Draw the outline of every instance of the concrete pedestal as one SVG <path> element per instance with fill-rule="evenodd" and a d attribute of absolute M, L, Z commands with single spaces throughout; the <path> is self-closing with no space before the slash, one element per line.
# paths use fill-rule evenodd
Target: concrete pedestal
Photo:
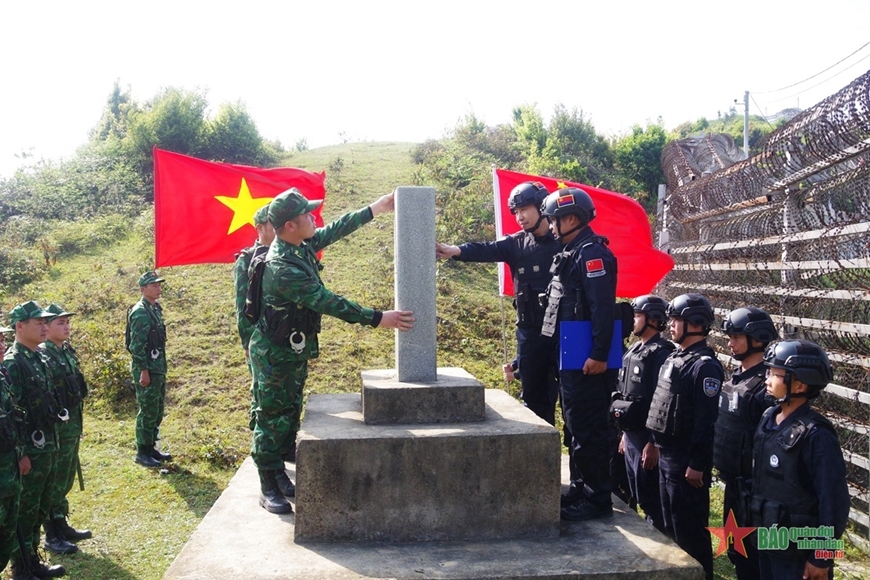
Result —
<path fill-rule="evenodd" d="M 400 382 L 394 369 L 362 371 L 362 411 L 364 422 L 368 424 L 460 423 L 471 421 L 483 421 L 485 417 L 484 386 L 471 375 L 461 368 L 438 368 L 435 382 L 424 383 Z"/>
<path fill-rule="evenodd" d="M 560 441 L 557 431 L 503 391 L 485 390 L 485 421 L 452 424 L 366 425 L 362 417 L 360 395 L 312 395 L 307 402 L 304 421 L 297 439 L 297 482 L 295 542 L 400 542 L 555 537 L 559 534 Z"/>

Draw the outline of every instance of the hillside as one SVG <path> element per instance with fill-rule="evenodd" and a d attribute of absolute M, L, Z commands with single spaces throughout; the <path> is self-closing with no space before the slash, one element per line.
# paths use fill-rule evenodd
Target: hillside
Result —
<path fill-rule="evenodd" d="M 250 434 L 248 429 L 249 381 L 233 319 L 232 264 L 166 268 L 163 303 L 168 332 L 167 412 L 162 427 L 164 443 L 177 459 L 164 474 L 133 464 L 136 404 L 132 392 L 124 386 L 129 358 L 122 345 L 126 308 L 139 298 L 136 283 L 139 273 L 150 265 L 153 255 L 151 221 L 147 215 L 129 225 L 127 236 L 111 245 L 95 245 L 87 254 L 56 262 L 47 277 L 9 296 L 2 306 L 5 312 L 20 301 L 58 302 L 74 313 L 72 343 L 78 348 L 90 386 L 81 451 L 86 490 L 71 492 L 71 524 L 93 529 L 95 539 L 82 542 L 79 555 L 51 557 L 68 568 L 71 579 L 159 579 L 249 452 Z M 438 271 L 439 366 L 462 366 L 490 387 L 504 388 L 500 371 L 503 355 L 501 303 L 493 266 L 442 264 Z M 326 221 L 366 204 L 399 185 L 414 184 L 411 144 L 362 142 L 291 154 L 283 163 L 327 173 Z M 323 278 L 331 289 L 365 305 L 386 310 L 393 306 L 393 228 L 391 216 L 383 216 L 325 251 Z M 321 337 L 322 358 L 311 362 L 307 393 L 354 392 L 360 389 L 360 369 L 393 367 L 393 332 L 348 324 L 327 317 Z M 510 304 L 504 303 L 509 351 L 513 349 Z"/>

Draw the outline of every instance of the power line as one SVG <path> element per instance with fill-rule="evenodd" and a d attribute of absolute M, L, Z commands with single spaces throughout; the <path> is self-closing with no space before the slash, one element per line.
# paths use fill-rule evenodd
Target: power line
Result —
<path fill-rule="evenodd" d="M 771 101 L 767 104 L 771 104 L 791 99 L 801 95 L 829 81 L 852 68 L 868 58 L 870 58 L 870 53 L 853 64 L 818 83 L 789 96 Z"/>
<path fill-rule="evenodd" d="M 852 53 L 825 69 L 799 82 L 771 91 L 755 91 L 754 94 L 767 94 L 779 92 L 796 86 L 806 82 L 830 70 L 870 45 L 870 41 L 869 41 L 863 45 Z"/>
<path fill-rule="evenodd" d="M 774 127 L 767 118 L 765 114 L 761 112 L 761 108 L 755 100 L 753 95 L 750 92 L 750 97 L 752 101 L 755 105 L 759 112 L 763 120 L 773 129 L 774 129 Z"/>

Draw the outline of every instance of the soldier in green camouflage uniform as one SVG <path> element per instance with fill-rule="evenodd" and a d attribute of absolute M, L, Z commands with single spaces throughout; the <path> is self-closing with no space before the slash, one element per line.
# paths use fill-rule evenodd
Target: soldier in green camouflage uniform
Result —
<path fill-rule="evenodd" d="M 10 393 L 11 385 L 11 378 L 5 366 L 0 363 L 0 573 L 6 568 L 16 543 L 16 526 L 18 518 L 18 507 L 21 489 L 21 473 L 23 469 L 19 462 L 20 446 L 17 415 L 13 406 Z M 0 325 L 0 361 L 6 352 L 4 334 L 13 330 Z"/>
<path fill-rule="evenodd" d="M 162 315 L 162 306 L 157 302 L 161 294 L 161 284 L 164 280 L 153 270 L 140 275 L 139 284 L 142 297 L 130 310 L 127 321 L 129 342 L 128 349 L 132 356 L 131 369 L 133 380 L 136 385 L 136 398 L 139 410 L 136 419 L 136 436 L 137 452 L 134 461 L 147 467 L 160 467 L 164 461 L 171 461 L 171 456 L 155 448 L 164 411 L 166 373 L 167 369 L 165 348 L 166 340 L 166 330 Z"/>
<path fill-rule="evenodd" d="M 69 504 L 66 496 L 72 489 L 79 465 L 79 445 L 83 427 L 83 399 L 87 393 L 87 385 L 81 372 L 78 357 L 68 340 L 70 333 L 70 319 L 74 313 L 67 312 L 59 304 L 52 304 L 45 310 L 55 316 L 47 319 L 48 335 L 42 346 L 48 356 L 50 377 L 60 406 L 68 410 L 68 419 L 58 424 L 56 428 L 59 446 L 52 489 L 52 497 L 49 518 L 44 524 L 46 539 L 45 548 L 55 553 L 75 553 L 78 549 L 73 542 L 92 537 L 90 530 L 76 530 L 67 523 Z"/>
<path fill-rule="evenodd" d="M 247 367 L 253 379 L 253 372 L 248 347 L 254 326 L 244 315 L 249 284 L 248 269 L 254 257 L 265 254 L 275 237 L 274 229 L 268 220 L 268 204 L 258 210 L 254 216 L 254 224 L 258 234 L 258 238 L 254 245 L 243 250 L 237 255 L 233 270 L 235 291 L 235 307 L 238 330 L 245 355 Z M 251 414 L 249 426 L 252 431 L 254 428 L 254 415 L 257 404 L 255 396 L 256 390 L 256 384 L 252 379 L 251 390 Z"/>
<path fill-rule="evenodd" d="M 15 330 L 15 342 L 5 354 L 3 362 L 11 378 L 10 392 L 13 404 L 24 410 L 25 416 L 22 428 L 24 441 L 23 455 L 30 463 L 30 471 L 23 478 L 19 505 L 18 520 L 30 562 L 29 568 L 20 548 L 16 545 L 12 557 L 13 579 L 58 576 L 65 574 L 63 566 L 49 566 L 40 561 L 35 550 L 39 544 L 41 523 L 47 519 L 51 500 L 51 485 L 54 475 L 57 447 L 56 425 L 66 413 L 58 404 L 49 381 L 46 355 L 39 345 L 47 336 L 46 318 L 53 316 L 43 310 L 38 303 L 30 301 L 14 307 L 8 316 Z"/>
<path fill-rule="evenodd" d="M 294 187 L 276 197 L 269 206 L 269 218 L 275 229 L 277 238 L 268 251 L 262 283 L 262 311 L 249 345 L 256 383 L 258 403 L 252 445 L 252 456 L 259 472 L 261 485 L 260 505 L 272 513 L 290 513 L 292 509 L 283 492 L 288 490 L 283 458 L 294 448 L 303 404 L 303 389 L 307 374 L 307 361 L 319 355 L 318 335 L 322 313 L 337 317 L 347 322 L 405 330 L 412 327 L 414 319 L 410 311 L 379 311 L 362 307 L 328 290 L 320 279 L 321 264 L 315 253 L 353 232 L 380 213 L 394 210 L 393 194 L 384 196 L 368 207 L 347 214 L 324 227 L 316 229 L 311 211 L 320 205 L 321 201 L 308 201 Z"/>

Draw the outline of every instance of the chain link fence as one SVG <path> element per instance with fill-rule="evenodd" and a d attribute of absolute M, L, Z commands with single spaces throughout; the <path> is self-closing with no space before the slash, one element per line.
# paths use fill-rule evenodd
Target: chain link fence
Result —
<path fill-rule="evenodd" d="M 759 153 L 746 159 L 719 136 L 696 138 L 693 143 L 672 142 L 661 153 L 668 188 L 661 187 L 658 220 L 660 247 L 673 255 L 677 265 L 656 290 L 669 299 L 686 292 L 700 292 L 709 298 L 721 320 L 732 309 L 748 305 L 763 308 L 773 316 L 783 338 L 806 338 L 826 348 L 834 367 L 834 379 L 815 404 L 836 425 L 844 452 L 852 502 L 850 540 L 868 550 L 870 527 L 870 304 L 870 78 L 870 70 L 837 93 L 806 110 L 767 137 Z M 728 369 L 730 361 L 725 336 L 714 331 L 710 339 Z"/>

